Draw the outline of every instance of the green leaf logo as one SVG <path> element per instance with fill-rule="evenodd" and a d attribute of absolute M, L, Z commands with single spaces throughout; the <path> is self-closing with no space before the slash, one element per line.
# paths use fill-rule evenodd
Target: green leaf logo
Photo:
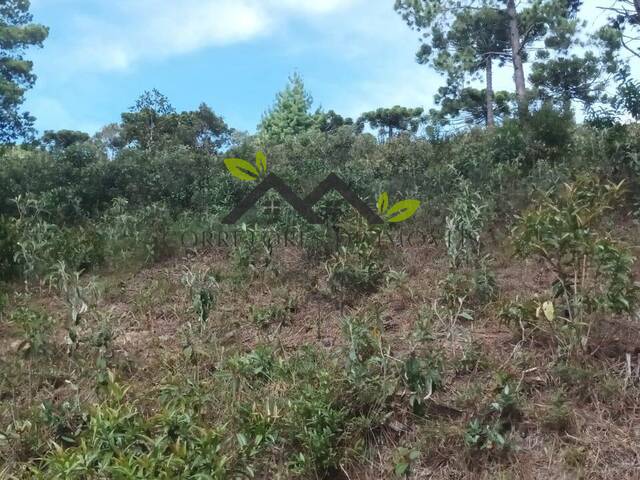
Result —
<path fill-rule="evenodd" d="M 258 179 L 260 175 L 257 169 L 250 163 L 244 160 L 237 158 L 229 158 L 224 161 L 227 168 L 232 175 L 240 180 L 245 181 L 254 181 Z M 265 168 L 266 166 L 266 158 L 265 160 Z"/>
<path fill-rule="evenodd" d="M 267 175 L 267 162 L 266 155 L 260 150 L 256 155 L 255 166 L 245 160 L 237 158 L 229 158 L 224 161 L 227 168 L 232 175 L 243 181 L 254 181 Z"/>
<path fill-rule="evenodd" d="M 386 211 L 385 215 L 388 222 L 393 223 L 397 223 L 405 221 L 413 216 L 421 205 L 421 202 L 417 200 L 405 200 L 398 202 Z"/>
<path fill-rule="evenodd" d="M 263 151 L 259 151 L 256 155 L 256 166 L 258 171 L 262 176 L 266 175 L 267 171 L 267 161 L 266 156 Z"/>
<path fill-rule="evenodd" d="M 387 212 L 389 203 L 388 194 L 384 191 L 379 197 L 377 203 L 377 208 L 379 213 L 383 215 Z"/>

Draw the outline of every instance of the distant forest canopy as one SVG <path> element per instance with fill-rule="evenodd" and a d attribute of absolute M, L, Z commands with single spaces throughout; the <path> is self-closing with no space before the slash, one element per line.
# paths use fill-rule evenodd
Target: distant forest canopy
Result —
<path fill-rule="evenodd" d="M 416 33 L 417 62 L 444 75 L 432 110 L 410 106 L 381 107 L 352 118 L 313 106 L 313 98 L 296 72 L 263 115 L 254 135 L 233 129 L 211 106 L 202 103 L 196 110 L 177 112 L 169 99 L 155 88 L 143 93 L 117 123 L 107 125 L 94 134 L 70 130 L 35 132 L 34 117 L 23 109 L 23 101 L 36 80 L 28 53 L 30 47 L 46 47 L 47 27 L 34 23 L 27 0 L 10 0 L 0 8 L 0 50 L 2 57 L 0 92 L 0 214 L 19 216 L 16 198 L 31 198 L 56 221 L 74 223 L 99 216 L 121 198 L 133 208 L 160 202 L 174 211 L 211 209 L 225 211 L 244 192 L 227 177 L 221 160 L 226 156 L 254 158 L 257 151 L 264 151 L 284 175 L 312 177 L 330 168 L 355 182 L 363 195 L 376 195 L 376 179 L 367 184 L 354 174 L 353 162 L 368 161 L 363 172 L 387 167 L 379 162 L 389 162 L 396 167 L 389 177 L 407 176 L 393 184 L 400 188 L 417 189 L 414 168 L 433 163 L 434 149 L 450 147 L 465 135 L 487 150 L 493 163 L 514 162 L 527 170 L 543 159 L 561 163 L 570 153 L 578 131 L 607 130 L 640 118 L 640 82 L 632 75 L 631 60 L 640 56 L 640 14 L 637 1 L 622 0 L 602 6 L 606 24 L 591 32 L 581 10 L 582 2 L 574 0 L 489 1 L 458 0 L 445 3 L 433 0 L 396 0 L 395 10 Z M 493 91 L 495 67 L 513 68 L 513 90 Z M 407 142 L 406 149 L 391 162 L 388 144 Z M 585 113 L 582 125 L 576 124 L 575 110 Z M 437 153 L 437 161 L 448 157 Z"/>
<path fill-rule="evenodd" d="M 368 126 L 383 141 L 401 134 L 443 134 L 458 131 L 462 128 L 484 125 L 491 128 L 509 119 L 526 120 L 531 113 L 547 107 L 568 117 L 578 107 L 588 121 L 636 119 L 640 116 L 640 84 L 632 74 L 630 59 L 640 59 L 640 0 L 620 0 L 604 3 L 600 8 L 607 21 L 604 26 L 590 29 L 581 9 L 584 3 L 580 0 L 458 0 L 446 3 L 434 0 L 395 0 L 395 10 L 416 33 L 416 61 L 442 74 L 444 82 L 433 99 L 436 107 L 430 110 L 398 106 L 365 112 L 357 119 L 346 118 L 334 111 L 312 110 L 313 100 L 297 73 L 292 75 L 287 86 L 277 95 L 273 106 L 264 113 L 254 138 L 264 145 L 283 143 L 286 138 L 313 129 L 327 133 L 347 124 L 361 133 Z M 22 108 L 27 93 L 36 81 L 32 63 L 26 56 L 30 47 L 46 47 L 48 27 L 34 23 L 29 0 L 8 0 L 0 10 L 0 53 L 2 60 L 0 91 L 0 141 L 4 146 L 19 143 L 26 147 L 45 149 L 64 147 L 79 141 L 92 141 L 113 156 L 121 147 L 148 149 L 154 144 L 170 141 L 189 146 L 215 150 L 246 137 L 226 126 L 210 107 L 203 105 L 196 111 L 176 113 L 167 98 L 154 89 L 143 94 L 129 112 L 123 113 L 120 123 L 106 126 L 88 140 L 82 133 L 69 131 L 47 132 L 39 136 L 33 127 L 35 118 Z M 513 90 L 494 90 L 494 78 L 498 67 L 513 68 Z"/>

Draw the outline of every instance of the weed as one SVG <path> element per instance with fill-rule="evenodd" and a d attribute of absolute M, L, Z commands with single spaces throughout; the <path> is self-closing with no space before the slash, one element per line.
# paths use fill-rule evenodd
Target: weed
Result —
<path fill-rule="evenodd" d="M 474 451 L 482 451 L 484 450 L 496 452 L 500 454 L 511 449 L 512 447 L 510 442 L 505 434 L 505 428 L 501 421 L 496 421 L 488 423 L 484 423 L 477 419 L 473 419 L 469 423 L 464 434 L 464 441 L 467 447 Z"/>
<path fill-rule="evenodd" d="M 420 451 L 403 447 L 398 447 L 395 451 L 393 456 L 394 468 L 394 474 L 398 477 L 408 477 L 411 472 L 411 466 L 419 460 L 420 456 Z"/>
<path fill-rule="evenodd" d="M 214 308 L 216 300 L 216 292 L 219 287 L 218 283 L 209 270 L 200 270 L 195 272 L 184 266 L 182 281 L 184 286 L 188 289 L 191 300 L 191 307 L 198 321 L 199 330 L 202 334 L 207 325 L 211 310 Z"/>
<path fill-rule="evenodd" d="M 461 373 L 471 373 L 483 370 L 487 367 L 488 362 L 481 346 L 478 342 L 467 342 L 463 351 L 462 357 L 458 360 L 456 370 Z"/>
<path fill-rule="evenodd" d="M 480 237 L 486 223 L 485 212 L 487 205 L 483 200 L 479 193 L 472 190 L 468 183 L 464 182 L 458 194 L 454 199 L 446 218 L 445 243 L 452 268 L 458 268 L 462 263 L 471 264 L 479 257 L 481 248 Z"/>
<path fill-rule="evenodd" d="M 414 352 L 404 361 L 403 370 L 403 378 L 405 385 L 409 392 L 409 404 L 415 414 L 420 415 L 424 414 L 425 403 L 432 395 L 434 391 L 442 385 L 442 361 L 438 356 L 418 357 Z"/>
<path fill-rule="evenodd" d="M 5 310 L 9 302 L 9 298 L 8 294 L 4 293 L 5 292 L 0 291 L 0 321 L 2 321 L 4 317 Z"/>
<path fill-rule="evenodd" d="M 50 284 L 56 284 L 58 289 L 63 296 L 68 308 L 69 314 L 66 324 L 67 332 L 67 336 L 66 340 L 69 351 L 76 350 L 80 342 L 79 333 L 79 327 L 82 319 L 89 310 L 89 298 L 95 295 L 96 289 L 92 281 L 86 286 L 82 286 L 80 280 L 81 272 L 68 273 L 66 265 L 63 261 L 59 261 L 49 276 L 49 280 Z"/>
<path fill-rule="evenodd" d="M 565 393 L 561 391 L 554 394 L 548 407 L 545 412 L 542 423 L 547 429 L 563 433 L 570 430 L 572 423 L 571 410 L 568 406 Z"/>
<path fill-rule="evenodd" d="M 280 305 L 276 305 L 272 304 L 264 307 L 251 307 L 251 315 L 252 321 L 257 327 L 264 328 L 274 324 L 282 324 L 286 322 L 291 313 L 291 309 Z"/>
<path fill-rule="evenodd" d="M 381 252 L 376 243 L 378 238 L 378 231 L 366 225 L 362 226 L 359 222 L 354 232 L 350 232 L 350 241 L 345 245 L 341 246 L 338 250 L 325 265 L 328 275 L 328 282 L 332 292 L 341 294 L 343 299 L 352 294 L 370 293 L 376 290 L 384 278 L 384 270 L 381 261 Z"/>
<path fill-rule="evenodd" d="M 16 350 L 30 356 L 42 355 L 48 352 L 51 346 L 51 337 L 53 330 L 53 322 L 51 318 L 45 314 L 25 307 L 20 307 L 11 314 L 10 318 L 10 322 L 16 326 L 20 334 L 21 338 L 20 344 Z"/>
<path fill-rule="evenodd" d="M 487 451 L 493 454 L 501 455 L 513 449 L 513 446 L 509 438 L 509 434 L 515 422 L 519 420 L 520 415 L 517 398 L 509 381 L 508 377 L 499 375 L 495 398 L 489 405 L 487 410 L 483 416 L 471 420 L 467 426 L 464 436 L 464 441 L 467 447 L 473 452 Z"/>

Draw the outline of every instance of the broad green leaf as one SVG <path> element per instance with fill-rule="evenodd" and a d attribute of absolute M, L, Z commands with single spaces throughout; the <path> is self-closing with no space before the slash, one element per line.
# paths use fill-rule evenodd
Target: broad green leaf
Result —
<path fill-rule="evenodd" d="M 399 202 L 398 202 L 389 209 L 386 213 L 387 221 L 393 223 L 398 223 L 406 220 L 413 216 L 422 203 L 417 200 L 404 200 Z"/>
<path fill-rule="evenodd" d="M 239 179 L 243 181 L 254 181 L 259 178 L 259 173 L 253 165 L 246 161 L 241 159 L 235 158 L 229 158 L 224 161 L 227 168 L 232 175 Z"/>
<path fill-rule="evenodd" d="M 398 476 L 403 476 L 407 471 L 409 467 L 409 464 L 405 462 L 400 462 L 402 463 L 397 463 L 395 466 L 395 474 Z"/>
<path fill-rule="evenodd" d="M 259 151 L 256 155 L 256 165 L 259 172 L 264 175 L 267 171 L 267 161 L 266 156 L 263 151 Z"/>
<path fill-rule="evenodd" d="M 384 214 L 388 209 L 388 194 L 384 191 L 379 197 L 377 203 L 377 207 L 378 211 L 380 214 Z"/>

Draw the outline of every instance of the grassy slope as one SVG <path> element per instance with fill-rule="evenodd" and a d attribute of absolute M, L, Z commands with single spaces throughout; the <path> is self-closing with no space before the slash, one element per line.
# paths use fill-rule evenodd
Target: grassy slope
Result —
<path fill-rule="evenodd" d="M 401 388 L 395 395 L 384 425 L 365 437 L 369 450 L 364 459 L 354 455 L 334 475 L 352 479 L 392 478 L 398 445 L 420 450 L 421 455 L 411 470 L 412 478 L 601 478 L 632 479 L 640 476 L 639 379 L 627 378 L 626 353 L 631 353 L 632 374 L 640 361 L 640 328 L 624 318 L 604 318 L 592 336 L 594 354 L 558 374 L 555 350 L 545 339 L 523 338 L 517 329 L 501 323 L 496 314 L 505 301 L 547 291 L 548 271 L 534 261 L 516 261 L 510 257 L 508 242 L 497 241 L 493 252 L 499 299 L 475 309 L 473 321 L 434 318 L 431 326 L 432 346 L 444 355 L 444 384 L 427 402 L 426 419 L 413 416 L 408 408 Z M 290 357 L 300 347 L 311 344 L 334 357 L 342 356 L 347 342 L 341 332 L 341 318 L 374 316 L 382 323 L 391 356 L 399 359 L 409 351 L 414 328 L 424 311 L 442 296 L 439 283 L 447 274 L 446 255 L 439 246 L 406 250 L 390 260 L 393 270 L 407 272 L 405 277 L 382 286 L 378 291 L 341 306 L 328 294 L 324 266 L 305 262 L 302 253 L 293 249 L 277 252 L 276 271 L 237 279 L 225 252 L 210 252 L 190 258 L 173 258 L 138 272 L 105 274 L 97 277 L 100 301 L 89 313 L 94 329 L 99 317 L 115 334 L 109 353 L 109 366 L 121 384 L 130 387 L 126 397 L 149 416 L 156 411 L 159 384 L 182 384 L 188 378 L 205 385 L 231 354 L 253 350 L 258 345 L 271 344 L 281 357 Z M 99 401 L 94 386 L 96 350 L 86 344 L 70 357 L 65 352 L 63 325 L 67 314 L 63 301 L 45 289 L 20 290 L 11 297 L 11 309 L 23 304 L 50 313 L 56 324 L 50 354 L 27 356 L 20 353 L 19 333 L 6 314 L 0 323 L 0 352 L 2 379 L 0 431 L 14 431 L 14 439 L 0 444 L 0 454 L 7 472 L 18 473 L 25 463 L 47 450 L 42 430 L 16 427 L 16 420 L 35 418 L 41 402 L 90 404 Z M 470 451 L 462 441 L 468 422 L 494 400 L 497 372 L 510 374 L 519 396 L 521 417 L 510 435 L 512 450 L 502 455 Z M 189 298 L 180 282 L 184 266 L 212 268 L 222 278 L 217 304 L 206 333 L 193 340 L 195 349 L 203 350 L 197 365 L 184 359 L 184 326 L 193 320 Z M 255 473 L 266 478 L 291 475 L 277 453 Z M 234 397 L 221 394 L 207 411 L 218 420 L 232 414 Z M 256 324 L 256 308 L 280 304 L 286 313 L 263 326 Z M 568 410 L 553 407 L 553 398 L 563 392 Z"/>

